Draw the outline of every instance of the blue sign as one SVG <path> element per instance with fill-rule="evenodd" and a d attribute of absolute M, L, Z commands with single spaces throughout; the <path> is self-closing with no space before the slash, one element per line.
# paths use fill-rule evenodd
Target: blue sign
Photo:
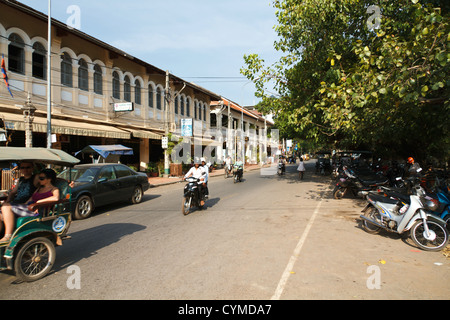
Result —
<path fill-rule="evenodd" d="M 181 119 L 181 136 L 186 137 L 192 137 L 193 135 L 193 119 L 191 118 L 184 118 L 186 119 Z"/>

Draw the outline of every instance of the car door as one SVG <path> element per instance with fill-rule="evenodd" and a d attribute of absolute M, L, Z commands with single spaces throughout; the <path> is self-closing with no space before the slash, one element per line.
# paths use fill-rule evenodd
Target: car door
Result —
<path fill-rule="evenodd" d="M 136 177 L 133 171 L 130 170 L 127 166 L 123 165 L 114 165 L 115 169 L 119 183 L 119 186 L 121 191 L 122 199 L 126 200 L 131 198 L 134 188 L 136 184 Z"/>
<path fill-rule="evenodd" d="M 106 166 L 101 169 L 97 179 L 97 192 L 94 199 L 96 206 L 99 206 L 114 202 L 121 199 L 117 199 L 120 195 L 119 181 L 118 180 L 114 168 L 111 164 L 110 166 Z"/>

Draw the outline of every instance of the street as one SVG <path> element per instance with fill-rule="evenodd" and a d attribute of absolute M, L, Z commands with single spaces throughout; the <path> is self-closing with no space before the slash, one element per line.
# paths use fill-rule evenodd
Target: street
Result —
<path fill-rule="evenodd" d="M 143 202 L 137 205 L 120 204 L 99 208 L 90 219 L 72 222 L 69 233 L 72 238 L 57 248 L 56 262 L 51 273 L 35 283 L 18 283 L 11 273 L 0 272 L 0 299 L 157 299 L 268 300 L 338 299 L 349 300 L 380 299 L 449 299 L 450 285 L 446 282 L 450 274 L 450 261 L 440 252 L 425 252 L 415 247 L 410 239 L 403 239 L 394 234 L 371 235 L 362 230 L 358 218 L 365 201 L 348 196 L 341 200 L 331 198 L 332 185 L 330 177 L 314 175 L 314 159 L 306 163 L 306 173 L 303 181 L 299 180 L 295 165 L 288 165 L 286 176 L 262 175 L 259 169 L 246 172 L 242 183 L 233 184 L 232 178 L 214 177 L 209 181 L 210 197 L 204 210 L 196 210 L 184 217 L 181 212 L 183 183 L 152 188 L 146 192 Z"/>

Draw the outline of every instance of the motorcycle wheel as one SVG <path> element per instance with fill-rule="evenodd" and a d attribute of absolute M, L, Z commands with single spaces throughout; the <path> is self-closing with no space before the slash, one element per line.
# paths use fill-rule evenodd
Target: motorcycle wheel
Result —
<path fill-rule="evenodd" d="M 425 234 L 424 221 L 419 219 L 413 226 L 410 231 L 410 235 L 414 243 L 420 248 L 427 251 L 439 251 L 445 248 L 449 240 L 449 235 L 447 229 L 443 226 L 436 222 L 427 219 L 428 228 L 432 234 L 432 238 L 428 240 Z"/>
<path fill-rule="evenodd" d="M 364 230 L 368 233 L 372 234 L 376 234 L 379 233 L 382 228 L 375 225 L 369 222 L 370 221 L 363 220 L 362 222 L 362 226 Z M 370 219 L 375 221 L 379 221 L 379 214 L 376 208 L 372 207 L 370 207 L 364 214 L 364 216 Z"/>
<path fill-rule="evenodd" d="M 191 209 L 189 198 L 185 197 L 184 199 L 183 197 L 182 204 L 182 211 L 183 215 L 188 215 L 190 211 L 190 207 Z"/>
<path fill-rule="evenodd" d="M 234 175 L 234 183 L 237 183 L 238 177 L 237 175 Z"/>
<path fill-rule="evenodd" d="M 333 198 L 336 199 L 342 199 L 346 193 L 347 192 L 347 188 L 344 188 L 340 186 L 336 186 L 333 192 Z"/>

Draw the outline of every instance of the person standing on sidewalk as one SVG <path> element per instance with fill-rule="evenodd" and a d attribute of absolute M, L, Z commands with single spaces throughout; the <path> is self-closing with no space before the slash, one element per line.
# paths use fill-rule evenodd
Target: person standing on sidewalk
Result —
<path fill-rule="evenodd" d="M 209 197 L 208 181 L 209 177 L 209 166 L 206 162 L 206 159 L 202 157 L 201 160 L 202 166 L 205 172 L 205 177 L 203 185 L 203 188 L 205 199 L 208 199 Z"/>
<path fill-rule="evenodd" d="M 305 172 L 305 168 L 304 164 L 303 159 L 304 158 L 300 157 L 300 161 L 299 166 L 298 165 L 297 171 L 299 171 L 299 179 L 302 180 L 303 180 L 304 172 Z"/>

